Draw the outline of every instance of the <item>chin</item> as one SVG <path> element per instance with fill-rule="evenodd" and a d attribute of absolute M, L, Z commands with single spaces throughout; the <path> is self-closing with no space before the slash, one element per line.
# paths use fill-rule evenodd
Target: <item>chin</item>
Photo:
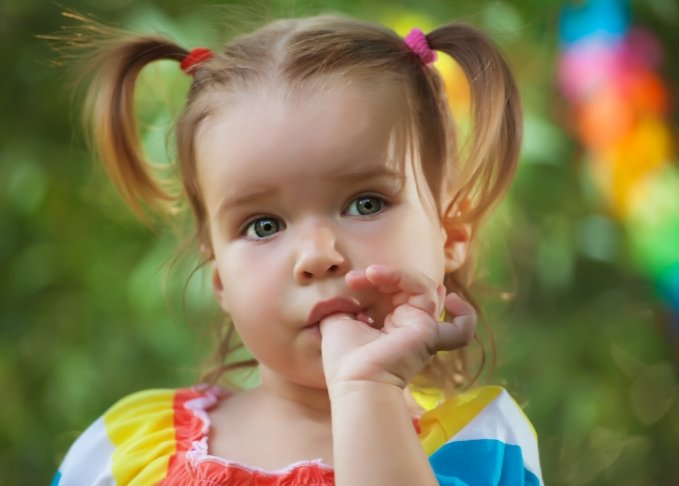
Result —
<path fill-rule="evenodd" d="M 327 391 L 327 385 L 322 368 L 319 372 L 311 374 L 311 373 L 304 376 L 298 376 L 296 381 L 302 386 L 317 390 L 322 390 Z"/>
<path fill-rule="evenodd" d="M 310 388 L 327 391 L 327 385 L 324 374 L 321 371 L 321 376 L 316 376 L 310 377 L 300 383 L 301 384 Z"/>

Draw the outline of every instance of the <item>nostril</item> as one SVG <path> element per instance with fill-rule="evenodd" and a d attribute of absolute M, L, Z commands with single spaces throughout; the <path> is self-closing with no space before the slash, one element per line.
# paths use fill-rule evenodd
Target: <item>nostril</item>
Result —
<path fill-rule="evenodd" d="M 338 265 L 334 264 L 330 266 L 328 270 L 333 273 L 337 271 L 338 269 Z"/>
<path fill-rule="evenodd" d="M 313 277 L 313 275 L 312 273 L 307 271 L 303 271 L 303 276 L 305 279 L 309 279 Z"/>

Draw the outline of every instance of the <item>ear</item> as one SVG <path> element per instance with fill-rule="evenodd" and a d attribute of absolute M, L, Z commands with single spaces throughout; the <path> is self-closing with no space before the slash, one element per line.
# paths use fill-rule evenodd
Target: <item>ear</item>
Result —
<path fill-rule="evenodd" d="M 215 260 L 211 260 L 212 271 L 211 281 L 213 292 L 217 301 L 224 312 L 228 312 L 228 308 L 226 304 L 225 293 L 223 283 L 217 266 Z"/>
<path fill-rule="evenodd" d="M 445 263 L 445 273 L 447 274 L 457 270 L 463 265 L 467 258 L 472 234 L 470 224 L 444 222 L 442 223 L 445 239 L 444 249 Z"/>

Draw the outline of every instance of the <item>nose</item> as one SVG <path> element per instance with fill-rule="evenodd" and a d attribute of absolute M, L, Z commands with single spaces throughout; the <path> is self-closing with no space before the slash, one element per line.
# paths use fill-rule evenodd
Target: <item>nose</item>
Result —
<path fill-rule="evenodd" d="M 307 284 L 320 279 L 336 276 L 343 276 L 349 269 L 349 263 L 346 257 L 338 250 L 336 234 L 329 227 L 316 227 L 308 230 L 301 235 L 298 248 L 297 257 L 294 268 L 294 278 L 300 284 Z"/>

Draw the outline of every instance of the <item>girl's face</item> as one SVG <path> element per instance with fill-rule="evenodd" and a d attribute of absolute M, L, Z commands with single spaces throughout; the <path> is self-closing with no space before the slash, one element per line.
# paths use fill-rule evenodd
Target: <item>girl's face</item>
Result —
<path fill-rule="evenodd" d="M 213 287 L 221 307 L 230 314 L 242 340 L 260 364 L 263 379 L 278 379 L 315 388 L 324 388 L 321 354 L 321 336 L 317 326 L 310 326 L 310 313 L 319 303 L 338 298 L 355 299 L 367 315 L 380 324 L 391 309 L 390 298 L 372 291 L 355 292 L 348 289 L 344 274 L 353 269 L 362 269 L 371 264 L 395 266 L 406 271 L 422 272 L 438 284 L 444 278 L 446 237 L 432 195 L 412 161 L 396 161 L 392 134 L 399 119 L 399 99 L 385 89 L 343 89 L 336 85 L 304 97 L 286 97 L 276 90 L 255 93 L 236 103 L 232 102 L 205 122 L 197 134 L 196 151 L 199 180 L 207 210 L 214 259 Z"/>

